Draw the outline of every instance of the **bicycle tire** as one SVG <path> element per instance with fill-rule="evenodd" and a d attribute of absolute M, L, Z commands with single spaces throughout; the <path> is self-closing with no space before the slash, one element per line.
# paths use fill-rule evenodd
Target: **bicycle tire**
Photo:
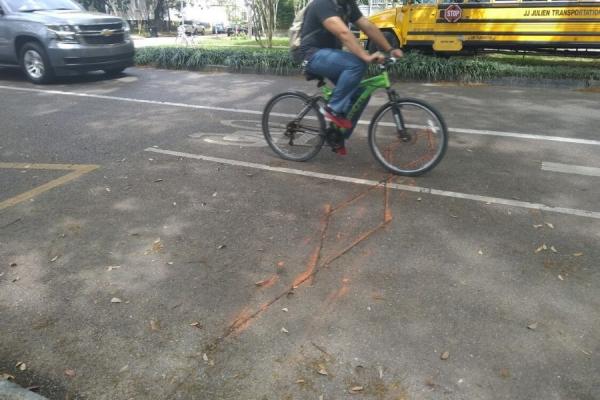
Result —
<path fill-rule="evenodd" d="M 283 159 L 294 161 L 306 161 L 314 157 L 320 150 L 324 143 L 325 121 L 323 116 L 315 104 L 311 104 L 311 98 L 302 92 L 282 92 L 271 98 L 264 108 L 262 119 L 262 128 L 263 134 L 270 148 Z M 308 107 L 307 112 L 297 122 L 294 116 L 298 116 L 303 111 L 303 107 Z M 305 126 L 303 121 L 307 121 Z"/>
<path fill-rule="evenodd" d="M 447 149 L 448 135 L 447 128 L 442 116 L 434 107 L 423 101 L 409 98 L 405 98 L 392 102 L 388 102 L 378 109 L 371 120 L 368 131 L 369 146 L 374 156 L 386 169 L 395 174 L 405 176 L 416 176 L 426 173 L 435 167 L 443 158 Z M 399 109 L 404 122 L 407 137 L 401 137 L 396 128 L 393 112 L 394 106 Z M 407 155 L 419 145 L 425 145 L 426 149 L 425 154 L 415 158 Z M 431 147 L 435 147 L 435 151 L 429 159 L 424 158 L 431 153 Z M 432 146 L 434 135 L 437 140 L 437 144 Z M 422 165 L 416 166 L 421 159 L 425 161 Z M 424 120 L 419 119 L 421 113 L 426 116 Z M 391 117 L 391 122 L 384 121 L 387 116 Z"/>

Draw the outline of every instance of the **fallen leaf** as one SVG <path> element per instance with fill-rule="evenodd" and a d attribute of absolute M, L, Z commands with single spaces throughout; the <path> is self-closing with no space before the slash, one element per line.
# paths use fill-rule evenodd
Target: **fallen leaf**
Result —
<path fill-rule="evenodd" d="M 106 192 L 111 192 L 111 189 L 107 187 L 106 189 L 105 187 Z"/>
<path fill-rule="evenodd" d="M 199 329 L 203 327 L 202 326 L 200 322 L 196 321 L 192 323 L 189 325 Z"/>
<path fill-rule="evenodd" d="M 151 331 L 159 331 L 160 329 L 160 322 L 157 320 L 150 320 L 150 327 Z"/>
<path fill-rule="evenodd" d="M 305 382 L 305 380 L 303 379 L 299 379 L 295 382 L 298 384 L 306 383 Z"/>
<path fill-rule="evenodd" d="M 558 275 L 558 279 L 562 281 L 564 281 L 564 277 L 563 279 L 562 275 Z"/>
<path fill-rule="evenodd" d="M 549 228 L 554 229 L 554 225 L 551 223 L 545 223 Z"/>
<path fill-rule="evenodd" d="M 209 359 L 206 353 L 205 354 L 204 352 L 202 357 L 205 362 L 209 361 Z"/>
<path fill-rule="evenodd" d="M 479 255 L 483 255 L 483 251 L 481 250 L 479 250 L 478 253 Z"/>
<path fill-rule="evenodd" d="M 364 389 L 363 386 L 355 386 L 350 389 L 352 393 L 353 392 L 358 392 L 363 390 Z"/>
<path fill-rule="evenodd" d="M 422 199 L 423 198 L 419 197 L 418 196 L 417 201 L 422 201 Z"/>
<path fill-rule="evenodd" d="M 545 244 L 541 246 L 536 249 L 534 253 L 538 253 L 542 251 L 543 249 L 544 251 Z"/>
<path fill-rule="evenodd" d="M 64 371 L 65 376 L 70 377 L 68 378 L 73 378 L 77 375 L 76 374 L 75 370 L 69 368 Z"/>
<path fill-rule="evenodd" d="M 543 227 L 543 224 L 534 224 L 533 227 L 537 229 Z"/>
<path fill-rule="evenodd" d="M 289 311 L 288 308 L 282 308 L 282 311 L 287 312 Z"/>
<path fill-rule="evenodd" d="M 282 327 L 281 330 L 281 332 L 285 333 L 289 333 L 289 331 L 284 327 Z"/>
<path fill-rule="evenodd" d="M 50 258 L 50 262 L 54 262 L 59 258 L 58 254 L 57 256 L 54 256 L 51 260 Z"/>
<path fill-rule="evenodd" d="M 23 371 L 25 371 L 27 368 L 27 366 L 25 362 L 18 361 L 15 366 L 18 370 Z"/>
<path fill-rule="evenodd" d="M 224 244 L 221 245 L 220 246 L 219 244 L 218 249 L 222 249 L 228 247 Z"/>
<path fill-rule="evenodd" d="M 317 370 L 318 374 L 326 376 L 328 375 L 328 373 L 325 368 L 321 365 L 319 365 L 319 369 L 318 372 Z"/>
<path fill-rule="evenodd" d="M 440 357 L 442 361 L 443 360 L 447 360 L 449 357 L 449 353 L 450 352 L 446 351 L 442 353 Z"/>
<path fill-rule="evenodd" d="M 575 257 L 579 257 L 583 255 L 583 253 L 581 252 L 577 252 L 579 253 L 574 253 L 573 256 Z"/>
<path fill-rule="evenodd" d="M 537 323 L 537 322 L 533 323 L 532 323 L 528 325 L 527 324 L 527 328 L 531 330 L 535 330 L 536 329 L 538 324 Z"/>
<path fill-rule="evenodd" d="M 262 280 L 255 282 L 255 285 L 258 286 L 263 286 L 270 281 L 267 279 L 263 279 L 265 280 Z"/>
<path fill-rule="evenodd" d="M 122 300 L 116 297 L 114 297 L 111 299 L 111 303 L 121 303 L 122 301 Z"/>
<path fill-rule="evenodd" d="M 123 366 L 119 371 L 119 373 L 122 373 L 129 369 L 129 366 L 127 365 Z"/>
<path fill-rule="evenodd" d="M 557 249 L 553 246 L 550 247 L 550 248 L 553 253 L 558 253 Z"/>
<path fill-rule="evenodd" d="M 548 248 L 546 244 L 544 243 L 542 246 L 543 250 L 547 250 Z"/>
<path fill-rule="evenodd" d="M 112 271 L 112 270 L 121 268 L 121 266 L 117 265 L 113 266 L 109 266 L 107 267 L 107 271 Z"/>
<path fill-rule="evenodd" d="M 214 192 L 212 195 L 212 197 L 216 197 L 217 196 L 217 192 Z"/>
<path fill-rule="evenodd" d="M 173 265 L 174 263 L 170 261 L 171 262 L 167 262 L 167 265 Z"/>
<path fill-rule="evenodd" d="M 0 373 L 0 380 L 15 380 L 15 377 L 13 375 L 5 373 Z"/>

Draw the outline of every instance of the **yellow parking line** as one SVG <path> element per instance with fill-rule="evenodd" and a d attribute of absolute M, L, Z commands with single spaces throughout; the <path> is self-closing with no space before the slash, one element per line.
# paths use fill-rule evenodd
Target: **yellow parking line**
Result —
<path fill-rule="evenodd" d="M 44 192 L 64 184 L 81 176 L 98 168 L 98 165 L 59 164 L 43 164 L 21 163 L 0 163 L 0 169 L 24 169 L 47 170 L 56 170 L 73 171 L 71 172 L 28 191 L 8 199 L 0 202 L 0 210 L 10 207 L 22 202 L 30 199 Z"/>

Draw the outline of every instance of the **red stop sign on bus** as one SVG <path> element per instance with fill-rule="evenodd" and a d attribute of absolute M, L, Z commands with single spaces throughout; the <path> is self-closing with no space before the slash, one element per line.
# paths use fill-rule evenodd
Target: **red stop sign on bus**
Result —
<path fill-rule="evenodd" d="M 456 22 L 461 19 L 462 13 L 462 9 L 456 4 L 451 4 L 451 5 L 447 7 L 444 11 L 444 16 L 445 20 L 452 23 L 452 22 Z"/>

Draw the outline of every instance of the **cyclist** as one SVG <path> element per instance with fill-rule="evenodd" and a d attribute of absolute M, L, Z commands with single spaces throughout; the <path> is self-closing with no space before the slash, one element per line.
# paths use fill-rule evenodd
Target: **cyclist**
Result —
<path fill-rule="evenodd" d="M 335 85 L 331 99 L 323 111 L 324 117 L 338 127 L 347 130 L 345 136 L 337 130 L 328 133 L 328 138 L 334 151 L 345 155 L 344 138 L 349 136 L 356 121 L 349 120 L 345 116 L 354 101 L 361 93 L 358 86 L 367 68 L 367 64 L 372 62 L 383 63 L 384 55 L 380 52 L 370 54 L 364 49 L 349 28 L 347 23 L 352 23 L 362 30 L 381 49 L 398 58 L 403 55 L 402 51 L 391 46 L 380 30 L 363 15 L 354 0 L 313 0 L 306 12 L 302 26 L 300 47 L 292 54 L 295 60 L 302 63 L 305 73 L 325 77 L 332 81 Z M 355 119 L 359 118 L 361 112 L 358 112 Z M 349 51 L 342 51 L 343 46 Z"/>

